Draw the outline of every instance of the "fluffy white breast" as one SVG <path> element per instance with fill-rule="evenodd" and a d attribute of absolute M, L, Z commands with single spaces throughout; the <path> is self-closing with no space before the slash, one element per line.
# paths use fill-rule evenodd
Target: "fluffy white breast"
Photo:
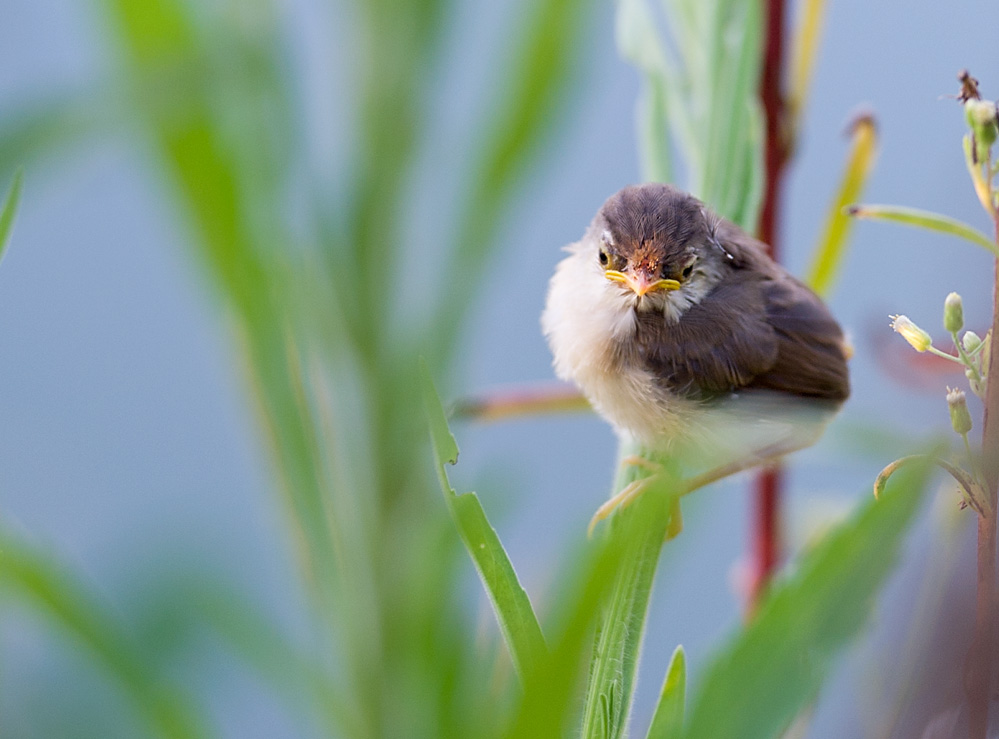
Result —
<path fill-rule="evenodd" d="M 587 249 L 585 242 L 568 247 L 569 254 L 558 266 L 550 282 L 547 303 L 541 319 L 542 328 L 552 350 L 556 374 L 562 379 L 576 383 L 596 410 L 618 430 L 654 448 L 668 448 L 677 439 L 688 436 L 693 430 L 691 415 L 698 403 L 669 394 L 658 385 L 654 376 L 640 364 L 634 353 L 623 348 L 634 338 L 636 326 L 634 299 L 623 292 L 618 285 L 607 280 L 596 258 L 596 249 Z"/>

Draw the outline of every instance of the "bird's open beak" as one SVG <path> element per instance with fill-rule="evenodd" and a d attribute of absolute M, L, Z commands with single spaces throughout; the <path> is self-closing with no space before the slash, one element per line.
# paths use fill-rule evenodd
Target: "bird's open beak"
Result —
<path fill-rule="evenodd" d="M 676 290 L 680 288 L 680 284 L 677 280 L 667 279 L 652 280 L 646 272 L 639 269 L 634 276 L 615 270 L 606 270 L 604 276 L 609 280 L 623 284 L 630 288 L 634 293 L 640 297 L 648 293 L 661 290 L 666 291 Z"/>

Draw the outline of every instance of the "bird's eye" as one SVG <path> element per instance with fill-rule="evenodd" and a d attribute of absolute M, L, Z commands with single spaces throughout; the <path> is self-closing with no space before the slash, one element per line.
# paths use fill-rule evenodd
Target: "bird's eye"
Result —
<path fill-rule="evenodd" d="M 692 273 L 693 267 L 693 262 L 683 269 L 681 274 L 683 279 L 688 279 Z"/>
<path fill-rule="evenodd" d="M 599 252 L 599 261 L 602 266 L 606 267 L 609 263 L 609 255 L 605 249 L 601 248 Z"/>

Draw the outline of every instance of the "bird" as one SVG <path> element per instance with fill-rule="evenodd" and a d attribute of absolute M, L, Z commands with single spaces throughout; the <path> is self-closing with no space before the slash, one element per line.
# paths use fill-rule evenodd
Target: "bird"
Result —
<path fill-rule="evenodd" d="M 633 442 L 652 455 L 680 460 L 682 468 L 700 473 L 689 478 L 688 490 L 750 467 L 766 464 L 814 443 L 849 396 L 848 347 L 842 329 L 820 297 L 769 256 L 766 245 L 712 211 L 698 198 L 670 184 L 648 183 L 625 187 L 605 201 L 580 240 L 569 245 L 550 282 L 540 325 L 552 352 L 557 377 L 575 383 L 597 413 L 609 422 L 624 441 Z M 598 510 L 589 528 L 638 496 L 645 487 L 641 480 L 626 487 Z M 625 464 L 649 464 L 630 456 Z"/>

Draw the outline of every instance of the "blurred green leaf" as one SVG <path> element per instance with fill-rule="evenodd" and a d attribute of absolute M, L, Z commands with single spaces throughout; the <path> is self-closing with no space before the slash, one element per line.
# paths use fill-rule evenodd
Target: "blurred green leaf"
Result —
<path fill-rule="evenodd" d="M 999 247 L 980 231 L 962 222 L 947 216 L 924 210 L 901 206 L 862 204 L 864 205 L 852 205 L 847 208 L 847 214 L 860 219 L 890 221 L 960 237 L 985 248 L 999 258 Z"/>
<path fill-rule="evenodd" d="M 31 166 L 35 161 L 61 151 L 70 145 L 80 145 L 94 135 L 112 130 L 116 124 L 120 126 L 124 111 L 121 99 L 100 89 L 93 88 L 59 95 L 43 100 L 33 100 L 6 111 L 0 126 L 0 171 L 18 165 Z"/>
<path fill-rule="evenodd" d="M 788 104 L 793 126 L 800 125 L 800 117 L 805 106 L 810 88 L 821 37 L 826 4 L 826 0 L 803 0 L 799 5 L 799 18 L 795 26 L 792 45 L 791 76 Z"/>
<path fill-rule="evenodd" d="M 77 580 L 47 557 L 36 552 L 6 533 L 0 533 L 0 585 L 31 604 L 82 644 L 99 663 L 117 682 L 132 702 L 137 712 L 156 735 L 173 739 L 205 736 L 190 699 L 177 689 L 168 687 L 161 676 L 152 672 L 146 659 L 131 635 Z"/>
<path fill-rule="evenodd" d="M 588 667 L 587 663 L 593 643 L 593 627 L 619 572 L 624 552 L 621 539 L 605 540 L 596 543 L 588 541 L 583 549 L 570 555 L 566 561 L 571 563 L 556 579 L 556 592 L 551 598 L 553 614 L 549 616 L 550 651 L 547 658 L 526 676 L 521 704 L 504 736 L 510 739 L 547 739 L 558 736 L 575 735 L 578 729 L 579 693 L 584 687 Z"/>
<path fill-rule="evenodd" d="M 778 736 L 819 690 L 837 652 L 863 629 L 876 598 L 899 558 L 905 535 L 920 506 L 927 486 L 928 464 L 914 464 L 899 471 L 880 500 L 870 500 L 849 520 L 841 525 L 801 559 L 793 576 L 775 583 L 755 619 L 714 660 L 705 677 L 693 708 L 686 737 L 690 739 L 749 739 Z"/>
<path fill-rule="evenodd" d="M 675 53 L 663 43 L 656 30 L 656 19 L 646 0 L 626 0 L 618 4 L 618 42 L 621 53 L 641 71 L 645 82 L 640 113 L 642 167 L 648 177 L 670 179 L 674 176 L 669 158 L 671 139 L 686 163 L 687 189 L 705 201 L 714 210 L 750 231 L 754 229 L 762 188 L 762 161 L 763 131 L 757 93 L 762 54 L 762 19 L 760 3 L 739 0 L 720 0 L 711 3 L 698 0 L 672 0 L 666 3 L 667 23 Z"/>
<path fill-rule="evenodd" d="M 17 170 L 0 212 L 0 259 L 3 258 L 11 234 L 16 213 L 20 199 L 23 185 L 23 170 Z"/>
<path fill-rule="evenodd" d="M 592 0 L 540 0 L 528 4 L 523 28 L 512 35 L 519 40 L 513 58 L 500 66 L 509 71 L 492 101 L 473 171 L 456 238 L 451 249 L 447 274 L 461 277 L 449 281 L 433 323 L 439 344 L 432 353 L 436 357 L 448 356 L 453 350 L 466 305 L 479 287 L 493 249 L 501 218 L 520 180 L 543 153 L 541 146 L 560 118 L 570 89 L 586 51 L 585 34 Z"/>
<path fill-rule="evenodd" d="M 458 448 L 448 427 L 443 408 L 426 364 L 421 362 L 422 392 L 435 455 L 436 466 L 445 498 L 461 538 L 473 561 L 492 603 L 495 614 L 514 663 L 522 679 L 527 673 L 532 672 L 545 657 L 547 650 L 541 629 L 526 592 L 521 585 L 514 569 L 495 531 L 489 522 L 476 495 L 472 493 L 457 495 L 449 483 L 445 465 L 457 463 Z"/>
<path fill-rule="evenodd" d="M 715 83 L 710 105 L 709 134 L 705 144 L 704 198 L 715 211 L 753 232 L 759 204 L 746 202 L 747 190 L 741 186 L 744 176 L 741 170 L 748 169 L 752 161 L 750 154 L 753 147 L 762 149 L 762 127 L 750 124 L 751 117 L 759 111 L 758 92 L 762 54 L 763 27 L 761 2 L 719 4 L 718 54 L 711 69 Z M 754 131 L 761 137 L 754 142 L 748 136 Z M 722 23 L 723 13 L 730 9 L 732 14 Z"/>
<path fill-rule="evenodd" d="M 852 221 L 845 209 L 859 198 L 871 172 L 877 155 L 877 134 L 876 123 L 871 115 L 861 115 L 851 123 L 851 147 L 846 168 L 842 176 L 837 194 L 827 214 L 819 242 L 814 251 L 806 282 L 819 295 L 828 296 L 844 258 Z"/>
<path fill-rule="evenodd" d="M 686 682 L 686 662 L 685 653 L 682 646 L 678 646 L 674 652 L 669 663 L 657 706 L 647 735 L 648 739 L 678 739 L 682 736 L 685 706 Z"/>
<path fill-rule="evenodd" d="M 668 103 L 667 58 L 655 28 L 655 18 L 646 0 L 620 0 L 616 19 L 616 32 L 617 44 L 620 54 L 642 72 L 643 80 L 636 117 L 641 148 L 640 157 L 644 171 L 644 179 L 648 181 L 671 182 L 673 177 L 670 149 L 669 131 L 665 111 Z"/>
<path fill-rule="evenodd" d="M 152 665 L 167 664 L 184 648 L 200 648 L 206 635 L 213 643 L 218 641 L 235 657 L 251 668 L 288 706 L 289 714 L 297 718 L 317 717 L 332 735 L 339 731 L 352 736 L 361 733 L 350 706 L 324 668 L 322 654 L 305 652 L 291 641 L 277 626 L 262 614 L 259 606 L 231 583 L 202 571 L 180 571 L 171 569 L 163 574 L 143 577 L 139 592 L 131 592 L 128 602 L 132 605 L 130 623 L 136 624 L 136 634 L 146 649 L 148 663 Z"/>

